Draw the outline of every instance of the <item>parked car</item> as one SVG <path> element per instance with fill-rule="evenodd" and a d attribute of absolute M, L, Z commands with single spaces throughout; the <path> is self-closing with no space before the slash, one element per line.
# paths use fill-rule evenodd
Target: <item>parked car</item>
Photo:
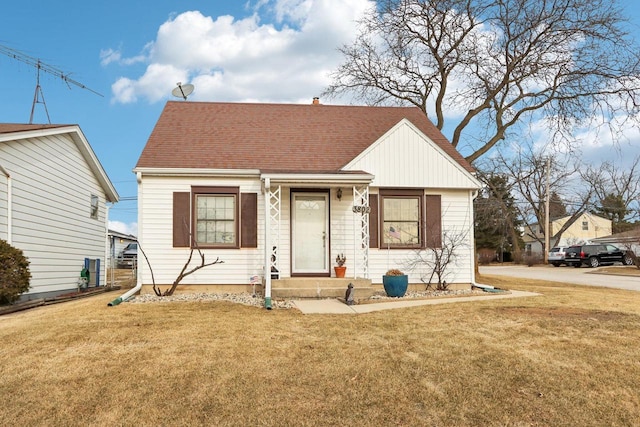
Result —
<path fill-rule="evenodd" d="M 118 268 L 131 268 L 136 264 L 137 260 L 137 252 L 138 246 L 137 242 L 133 243 L 130 243 L 122 250 L 118 256 Z"/>
<path fill-rule="evenodd" d="M 562 264 L 566 264 L 565 259 L 566 251 L 567 247 L 553 247 L 548 254 L 548 262 L 554 266 L 558 267 Z"/>
<path fill-rule="evenodd" d="M 603 265 L 619 262 L 625 265 L 633 265 L 633 260 L 626 252 L 613 245 L 607 244 L 588 244 L 584 245 L 578 245 L 567 248 L 565 255 L 565 264 L 579 267 L 584 264 L 594 268 Z"/>

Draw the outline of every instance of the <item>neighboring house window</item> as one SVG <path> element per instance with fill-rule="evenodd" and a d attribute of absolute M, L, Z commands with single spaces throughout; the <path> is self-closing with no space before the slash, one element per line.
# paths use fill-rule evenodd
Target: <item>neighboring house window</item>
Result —
<path fill-rule="evenodd" d="M 587 231 L 589 230 L 588 221 L 583 221 L 582 224 L 582 230 Z"/>
<path fill-rule="evenodd" d="M 195 224 L 195 237 L 198 245 L 202 247 L 238 247 L 238 188 L 194 188 Z"/>
<path fill-rule="evenodd" d="M 99 197 L 96 195 L 91 195 L 91 196 L 90 217 L 94 219 L 98 219 L 99 201 Z"/>

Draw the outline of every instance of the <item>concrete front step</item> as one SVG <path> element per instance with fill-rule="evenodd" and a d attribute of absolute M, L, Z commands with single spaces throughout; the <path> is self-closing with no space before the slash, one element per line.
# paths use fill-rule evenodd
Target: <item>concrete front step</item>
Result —
<path fill-rule="evenodd" d="M 333 298 L 344 297 L 350 282 L 354 287 L 354 299 L 361 299 L 369 298 L 376 293 L 376 289 L 371 286 L 371 281 L 367 279 L 341 278 L 308 277 L 302 278 L 289 278 L 272 280 L 272 287 L 271 292 L 273 298 Z"/>

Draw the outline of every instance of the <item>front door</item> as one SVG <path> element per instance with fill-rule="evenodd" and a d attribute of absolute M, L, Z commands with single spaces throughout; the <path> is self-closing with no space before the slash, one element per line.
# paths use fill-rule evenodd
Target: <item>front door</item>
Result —
<path fill-rule="evenodd" d="M 328 212 L 328 193 L 308 192 L 294 192 L 292 196 L 292 274 L 329 274 Z"/>

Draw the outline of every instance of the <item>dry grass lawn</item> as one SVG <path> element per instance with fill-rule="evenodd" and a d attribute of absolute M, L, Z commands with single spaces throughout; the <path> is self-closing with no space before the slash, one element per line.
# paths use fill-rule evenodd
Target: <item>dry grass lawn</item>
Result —
<path fill-rule="evenodd" d="M 215 425 L 254 426 L 628 426 L 640 424 L 640 292 L 587 287 L 484 276 L 482 282 L 506 288 L 538 292 L 544 296 L 419 307 L 357 315 L 303 315 L 296 310 L 267 310 L 221 302 L 188 302 L 106 305 L 118 295 L 111 293 L 0 317 L 0 426 L 104 425 L 169 426 Z"/>

